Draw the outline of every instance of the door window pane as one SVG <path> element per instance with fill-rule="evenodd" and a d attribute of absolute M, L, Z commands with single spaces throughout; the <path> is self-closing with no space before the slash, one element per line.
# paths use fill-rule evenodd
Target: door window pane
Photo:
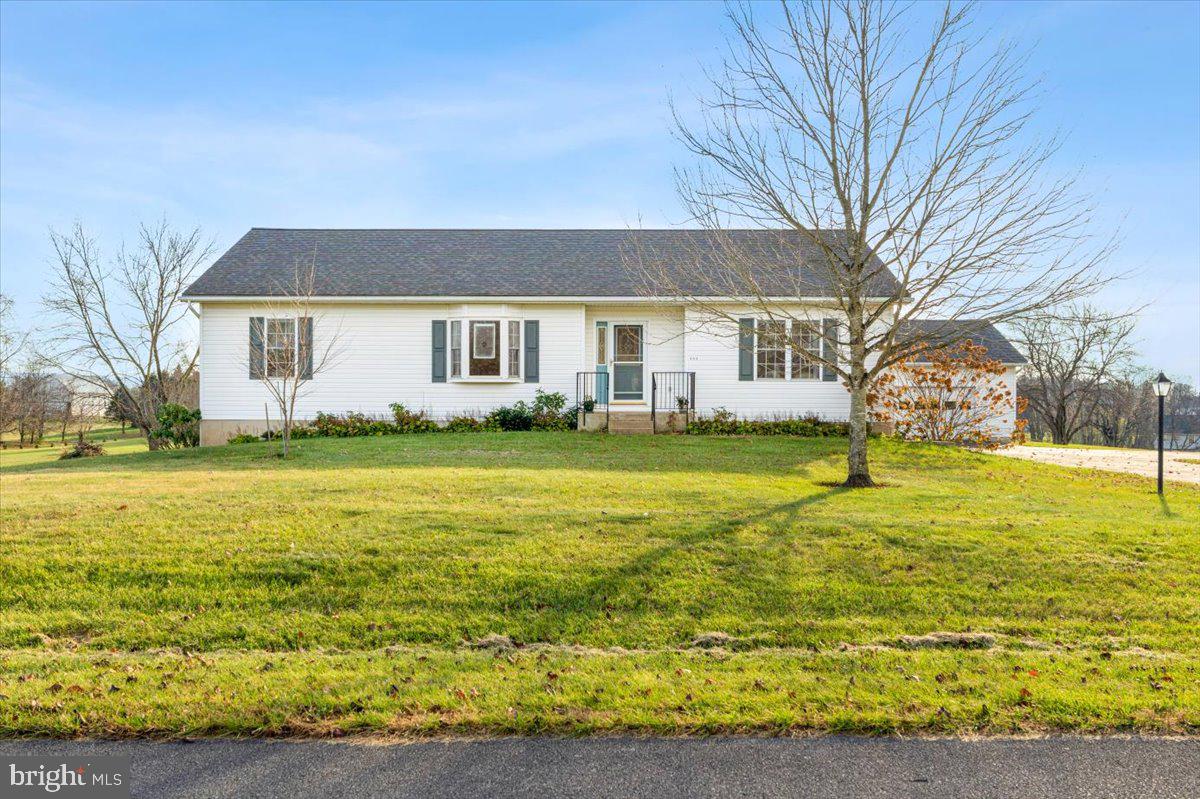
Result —
<path fill-rule="evenodd" d="M 616 325 L 614 329 L 615 344 L 614 361 L 621 362 L 636 362 L 642 360 L 642 329 L 640 325 Z"/>

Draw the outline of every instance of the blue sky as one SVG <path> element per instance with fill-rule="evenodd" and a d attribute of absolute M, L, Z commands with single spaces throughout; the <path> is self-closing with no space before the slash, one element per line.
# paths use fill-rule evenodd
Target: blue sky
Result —
<path fill-rule="evenodd" d="M 668 132 L 666 98 L 672 93 L 683 102 L 700 87 L 699 69 L 718 60 L 724 31 L 721 5 L 699 3 L 643 4 L 66 4 L 0 3 L 0 290 L 16 299 L 20 319 L 33 322 L 48 269 L 47 229 L 82 220 L 110 248 L 134 233 L 138 220 L 166 216 L 178 226 L 200 225 L 222 251 L 251 226 L 400 227 L 609 227 L 672 225 L 684 220 L 673 190 L 671 166 L 685 157 Z M 1121 228 L 1122 242 L 1111 268 L 1138 270 L 1138 277 L 1101 297 L 1111 307 L 1148 304 L 1138 326 L 1146 363 L 1184 378 L 1200 379 L 1200 3 L 992 3 L 981 8 L 981 22 L 990 37 L 1014 37 L 1033 48 L 1029 71 L 1044 80 L 1038 128 L 1069 134 L 1057 164 L 1082 169 L 1083 189 L 1097 196 L 1102 229 Z"/>

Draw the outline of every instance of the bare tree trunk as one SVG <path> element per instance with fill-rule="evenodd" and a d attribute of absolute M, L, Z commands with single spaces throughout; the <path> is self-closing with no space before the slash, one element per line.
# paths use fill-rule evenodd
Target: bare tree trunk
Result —
<path fill-rule="evenodd" d="M 867 412 L 867 388 L 861 385 L 850 389 L 851 406 L 850 413 L 848 463 L 848 475 L 843 485 L 850 488 L 869 487 L 874 485 L 869 473 L 867 449 L 867 442 L 869 427 Z"/>
<path fill-rule="evenodd" d="M 873 485 L 868 466 L 867 441 L 869 429 L 867 402 L 868 379 L 866 375 L 864 329 L 857 306 L 852 303 L 848 320 L 849 346 L 851 353 L 848 385 L 850 396 L 848 473 L 843 485 L 850 488 L 869 487 Z"/>
<path fill-rule="evenodd" d="M 1068 430 L 1067 415 L 1067 410 L 1064 406 L 1060 405 L 1056 410 L 1054 418 L 1051 421 L 1049 426 L 1053 443 L 1058 444 L 1066 444 L 1070 443 L 1070 433 Z"/>

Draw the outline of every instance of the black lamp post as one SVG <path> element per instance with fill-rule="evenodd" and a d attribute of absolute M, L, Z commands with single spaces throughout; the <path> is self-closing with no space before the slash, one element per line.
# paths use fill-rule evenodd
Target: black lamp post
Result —
<path fill-rule="evenodd" d="M 1154 392 L 1158 399 L 1158 474 L 1157 491 L 1159 495 L 1163 495 L 1164 427 L 1164 406 L 1165 400 L 1172 387 L 1172 382 L 1161 371 L 1153 385 Z"/>

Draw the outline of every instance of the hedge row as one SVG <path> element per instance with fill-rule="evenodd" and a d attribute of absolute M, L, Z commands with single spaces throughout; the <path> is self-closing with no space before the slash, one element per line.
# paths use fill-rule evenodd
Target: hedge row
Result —
<path fill-rule="evenodd" d="M 848 424 L 844 422 L 834 422 L 823 420 L 814 414 L 802 417 L 785 417 L 768 420 L 753 420 L 739 419 L 734 413 L 723 408 L 717 408 L 711 417 L 699 418 L 689 423 L 686 428 L 686 433 L 701 435 L 787 435 L 805 437 L 835 437 L 848 435 Z"/>
<path fill-rule="evenodd" d="M 496 408 L 482 420 L 466 415 L 455 416 L 440 424 L 427 416 L 426 411 L 414 411 L 399 403 L 391 403 L 392 420 L 355 412 L 341 414 L 319 413 L 310 423 L 294 425 L 291 434 L 293 439 L 324 437 L 352 437 L 420 433 L 489 431 L 570 430 L 575 428 L 576 408 L 565 409 L 566 397 L 560 392 L 548 393 L 538 390 L 533 403 L 519 401 L 513 405 Z M 229 439 L 229 443 L 246 443 L 261 440 L 273 440 L 279 436 L 278 431 L 267 431 L 260 435 L 240 434 Z"/>
<path fill-rule="evenodd" d="M 482 419 L 464 415 L 452 417 L 442 424 L 430 419 L 424 411 L 412 411 L 400 403 L 392 403 L 393 419 L 386 419 L 355 412 L 341 414 L 319 413 L 311 423 L 293 426 L 292 437 L 296 439 L 322 437 L 351 437 L 441 432 L 526 431 L 564 431 L 576 429 L 577 407 L 566 408 L 566 397 L 559 392 L 547 393 L 539 390 L 532 404 L 522 401 L 495 409 Z M 686 433 L 697 435 L 788 435 L 802 437 L 836 437 L 848 435 L 848 423 L 826 421 L 815 415 L 759 420 L 740 419 L 730 411 L 719 407 L 712 416 L 694 420 L 686 426 Z M 278 438 L 278 431 L 269 431 L 260 435 L 242 434 L 231 438 L 228 443 L 244 443 Z"/>

